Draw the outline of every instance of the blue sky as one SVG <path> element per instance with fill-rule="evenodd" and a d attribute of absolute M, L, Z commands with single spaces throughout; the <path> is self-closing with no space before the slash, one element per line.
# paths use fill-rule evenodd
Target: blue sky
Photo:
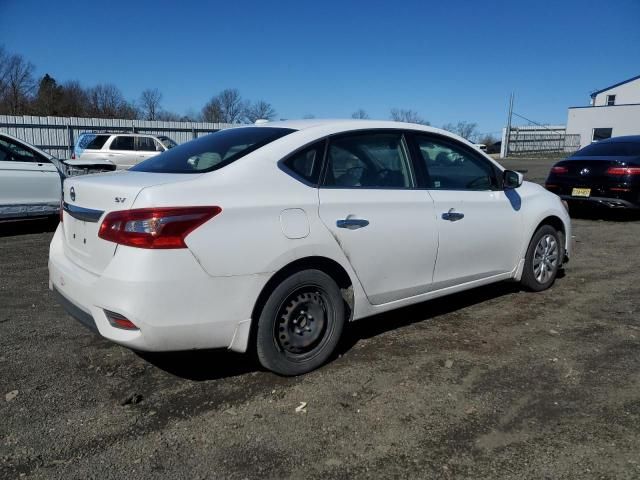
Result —
<path fill-rule="evenodd" d="M 516 92 L 516 111 L 538 122 L 565 124 L 568 106 L 588 104 L 589 92 L 640 74 L 640 0 L 439 1 L 262 1 L 192 2 L 186 1 L 66 1 L 0 0 L 0 42 L 7 50 L 21 54 L 35 64 L 38 75 L 49 73 L 59 81 L 78 79 L 85 87 L 98 83 L 115 83 L 131 101 L 145 88 L 158 88 L 163 94 L 163 108 L 180 113 L 200 109 L 209 98 L 224 88 L 237 88 L 246 99 L 263 99 L 273 104 L 280 118 L 298 118 L 310 113 L 318 117 L 347 117 L 358 108 L 364 108 L 372 118 L 388 118 L 391 107 L 413 109 L 436 126 L 461 120 L 477 122 L 481 132 L 498 132 L 505 122 L 509 92 Z"/>

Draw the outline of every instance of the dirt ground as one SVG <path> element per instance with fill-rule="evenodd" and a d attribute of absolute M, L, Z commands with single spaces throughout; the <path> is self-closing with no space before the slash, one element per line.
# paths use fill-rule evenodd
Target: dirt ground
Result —
<path fill-rule="evenodd" d="M 262 371 L 250 357 L 223 351 L 140 355 L 95 336 L 66 315 L 48 290 L 47 257 L 52 228 L 41 222 L 3 227 L 0 240 L 0 478 L 301 478 L 314 479 L 343 478 L 640 479 L 640 258 L 638 246 L 640 223 L 635 217 L 604 214 L 574 219 L 575 251 L 565 273 L 550 290 L 537 294 L 520 291 L 514 284 L 497 284 L 354 323 L 349 327 L 337 359 L 318 371 L 298 378 L 284 378 Z M 528 169 L 527 178 L 543 181 L 550 159 L 505 161 L 507 167 Z M 302 401 L 307 408 L 295 413 Z"/>

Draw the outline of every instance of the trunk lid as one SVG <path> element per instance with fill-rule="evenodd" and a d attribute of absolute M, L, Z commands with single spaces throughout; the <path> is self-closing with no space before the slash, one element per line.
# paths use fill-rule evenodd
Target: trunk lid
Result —
<path fill-rule="evenodd" d="M 577 182 L 597 183 L 606 182 L 608 178 L 607 172 L 608 168 L 618 166 L 623 162 L 609 158 L 589 157 L 580 157 L 573 159 L 569 159 L 558 163 L 557 165 L 567 168 L 568 172 L 562 175 L 562 179 L 570 180 Z"/>
<path fill-rule="evenodd" d="M 116 251 L 117 244 L 98 238 L 99 227 L 105 215 L 113 211 L 130 209 L 136 198 L 143 189 L 169 183 L 194 180 L 201 175 L 185 174 L 165 174 L 123 171 L 96 175 L 72 177 L 65 179 L 63 189 L 64 215 L 62 227 L 64 232 L 66 256 L 77 265 L 95 274 L 99 274 L 106 268 Z"/>

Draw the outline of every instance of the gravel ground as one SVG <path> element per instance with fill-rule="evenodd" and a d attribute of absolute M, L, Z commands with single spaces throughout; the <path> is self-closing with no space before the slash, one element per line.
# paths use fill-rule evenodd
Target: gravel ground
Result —
<path fill-rule="evenodd" d="M 210 351 L 141 356 L 93 335 L 63 313 L 47 288 L 47 250 L 52 228 L 41 221 L 2 227 L 0 242 L 0 478 L 383 478 L 640 478 L 640 257 L 638 253 L 640 222 L 632 216 L 584 215 L 574 220 L 575 252 L 565 274 L 550 290 L 537 294 L 520 291 L 515 285 L 503 282 L 351 324 L 336 360 L 318 371 L 298 378 L 282 378 L 259 369 L 252 357 L 221 351 Z M 551 161 L 543 159 L 506 161 L 507 167 L 528 169 L 527 178 L 542 181 Z M 307 408 L 295 410 L 304 401 Z"/>

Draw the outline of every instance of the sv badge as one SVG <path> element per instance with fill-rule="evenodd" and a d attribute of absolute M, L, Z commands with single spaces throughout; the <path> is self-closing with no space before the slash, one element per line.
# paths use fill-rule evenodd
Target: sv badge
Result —
<path fill-rule="evenodd" d="M 124 203 L 126 200 L 126 198 L 124 197 L 115 197 L 115 202 L 118 203 Z"/>

